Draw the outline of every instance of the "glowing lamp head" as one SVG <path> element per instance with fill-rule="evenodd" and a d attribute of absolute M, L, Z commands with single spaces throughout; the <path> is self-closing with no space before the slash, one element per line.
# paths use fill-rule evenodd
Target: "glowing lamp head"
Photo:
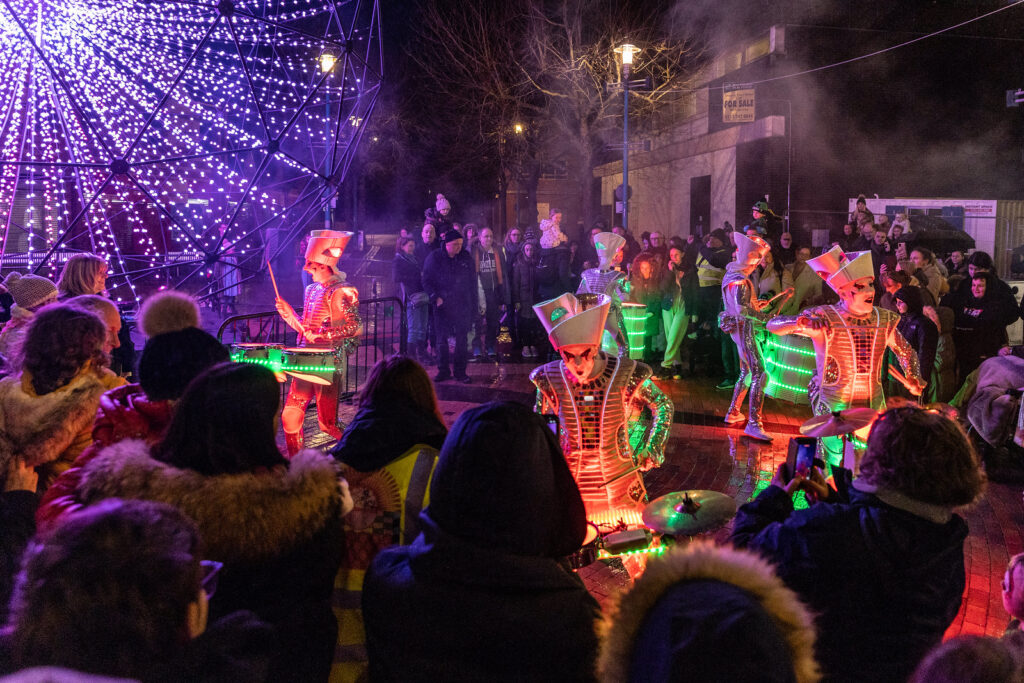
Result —
<path fill-rule="evenodd" d="M 634 55 L 640 52 L 640 49 L 633 45 L 627 43 L 615 48 L 615 52 L 619 55 L 623 66 L 628 67 L 632 66 Z"/>
<path fill-rule="evenodd" d="M 519 135 L 523 134 L 524 130 L 524 128 L 523 124 L 519 123 L 515 123 L 513 128 L 515 133 L 515 134 Z"/>
<path fill-rule="evenodd" d="M 328 73 L 334 68 L 336 61 L 336 56 L 326 52 L 320 55 L 320 68 L 322 73 Z"/>

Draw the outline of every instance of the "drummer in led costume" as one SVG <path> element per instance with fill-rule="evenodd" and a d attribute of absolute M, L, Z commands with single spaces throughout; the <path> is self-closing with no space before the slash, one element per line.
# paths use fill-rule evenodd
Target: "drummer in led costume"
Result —
<path fill-rule="evenodd" d="M 899 314 L 874 306 L 874 274 L 871 253 L 867 251 L 846 254 L 837 245 L 829 252 L 807 262 L 840 297 L 840 303 L 809 308 L 794 316 L 779 316 L 767 323 L 767 330 L 779 335 L 794 334 L 810 337 L 816 356 L 816 372 L 809 385 L 809 394 L 814 415 L 821 415 L 854 407 L 884 408 L 885 402 L 880 376 L 886 348 L 892 349 L 903 372 L 900 380 L 912 394 L 919 396 L 925 385 L 920 375 L 916 352 L 896 329 L 900 318 Z M 854 453 L 855 461 L 843 462 L 843 445 L 840 437 L 827 437 L 820 440 L 820 452 L 831 465 L 842 465 L 855 470 L 860 454 Z"/>
<path fill-rule="evenodd" d="M 674 410 L 672 402 L 650 380 L 651 368 L 624 356 L 618 357 L 601 351 L 600 344 L 611 302 L 606 294 L 585 294 L 577 297 L 567 293 L 555 299 L 535 305 L 534 309 L 562 358 L 534 369 L 530 377 L 537 388 L 536 412 L 558 414 L 561 424 L 560 441 L 570 469 L 580 490 L 589 519 L 596 523 L 615 523 L 620 519 L 634 526 L 640 524 L 640 513 L 648 498 L 640 472 L 661 465 Z M 644 408 L 649 409 L 653 420 L 640 449 L 634 453 L 629 442 L 629 418 Z"/>
<path fill-rule="evenodd" d="M 609 232 L 602 232 L 592 237 L 599 261 L 598 267 L 583 271 L 577 294 L 607 294 L 611 300 L 611 306 L 605 324 L 606 335 L 602 345 L 603 350 L 610 352 L 617 349 L 619 357 L 628 357 L 628 345 L 626 333 L 622 326 L 622 303 L 628 286 L 625 273 L 614 268 L 622 263 L 626 241 L 622 236 Z"/>
<path fill-rule="evenodd" d="M 305 270 L 312 276 L 313 282 L 305 290 L 301 320 L 290 304 L 279 296 L 276 300 L 276 309 L 286 323 L 299 334 L 299 346 L 326 346 L 333 349 L 335 369 L 331 385 L 319 385 L 293 377 L 281 418 L 289 457 L 294 455 L 302 448 L 303 434 L 302 429 L 306 408 L 315 393 L 319 426 L 322 431 L 338 439 L 342 433 L 337 416 L 338 398 L 345 380 L 347 357 L 355 348 L 362 327 L 358 311 L 358 293 L 355 288 L 347 285 L 337 267 L 337 263 L 353 233 L 328 230 L 313 230 L 310 235 L 305 254 Z"/>
<path fill-rule="evenodd" d="M 736 424 L 745 420 L 740 407 L 748 391 L 747 384 L 749 378 L 749 413 L 744 433 L 751 438 L 770 442 L 772 437 L 765 433 L 762 426 L 762 409 L 767 378 L 755 334 L 759 321 L 767 321 L 771 315 L 768 311 L 770 304 L 757 298 L 750 276 L 771 246 L 760 237 L 749 237 L 735 232 L 736 260 L 728 264 L 722 283 L 724 310 L 720 317 L 720 326 L 723 332 L 730 334 L 738 349 L 740 370 L 729 409 L 724 420 L 727 424 Z M 791 296 L 793 290 L 787 290 Z"/>

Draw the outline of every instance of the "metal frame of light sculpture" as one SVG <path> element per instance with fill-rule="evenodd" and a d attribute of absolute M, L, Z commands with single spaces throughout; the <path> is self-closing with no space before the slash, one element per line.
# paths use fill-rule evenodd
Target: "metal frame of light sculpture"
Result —
<path fill-rule="evenodd" d="M 382 61 L 378 0 L 64 0 L 0 0 L 0 62 L 5 74 L 0 89 L 0 266 L 23 268 L 54 277 L 70 253 L 89 250 L 109 258 L 112 298 L 121 303 L 137 303 L 140 287 L 178 286 L 205 297 L 219 293 L 213 269 L 238 269 L 241 281 L 257 275 L 266 259 L 286 251 L 313 224 L 346 176 L 381 87 Z M 320 68 L 325 53 L 336 57 L 331 69 Z M 277 247 L 268 250 L 264 238 L 274 233 Z"/>

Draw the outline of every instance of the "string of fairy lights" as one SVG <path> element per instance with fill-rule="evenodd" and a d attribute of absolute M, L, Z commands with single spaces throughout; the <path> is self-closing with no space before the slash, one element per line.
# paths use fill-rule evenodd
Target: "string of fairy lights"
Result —
<path fill-rule="evenodd" d="M 343 180 L 375 102 L 381 81 L 379 10 L 376 2 L 311 0 L 0 0 L 0 225 L 0 266 L 55 276 L 70 253 L 92 251 L 109 259 L 111 298 L 122 303 L 137 303 L 145 289 L 173 285 L 213 293 L 224 268 L 239 268 L 243 276 L 258 272 L 270 247 L 285 250 L 301 230 L 325 224 L 324 207 Z"/>

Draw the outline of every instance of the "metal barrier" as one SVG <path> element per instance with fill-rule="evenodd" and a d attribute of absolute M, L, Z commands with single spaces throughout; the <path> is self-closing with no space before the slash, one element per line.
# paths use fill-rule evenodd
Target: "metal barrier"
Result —
<path fill-rule="evenodd" d="M 380 360 L 395 354 L 405 354 L 407 349 L 407 323 L 403 301 L 396 297 L 383 297 L 359 301 L 359 311 L 363 327 L 355 352 L 349 356 L 348 369 L 341 400 L 350 400 L 358 391 L 370 369 Z M 217 338 L 223 344 L 254 343 L 281 344 L 285 346 L 298 346 L 297 333 L 285 324 L 275 310 L 227 318 L 219 328 Z"/>

